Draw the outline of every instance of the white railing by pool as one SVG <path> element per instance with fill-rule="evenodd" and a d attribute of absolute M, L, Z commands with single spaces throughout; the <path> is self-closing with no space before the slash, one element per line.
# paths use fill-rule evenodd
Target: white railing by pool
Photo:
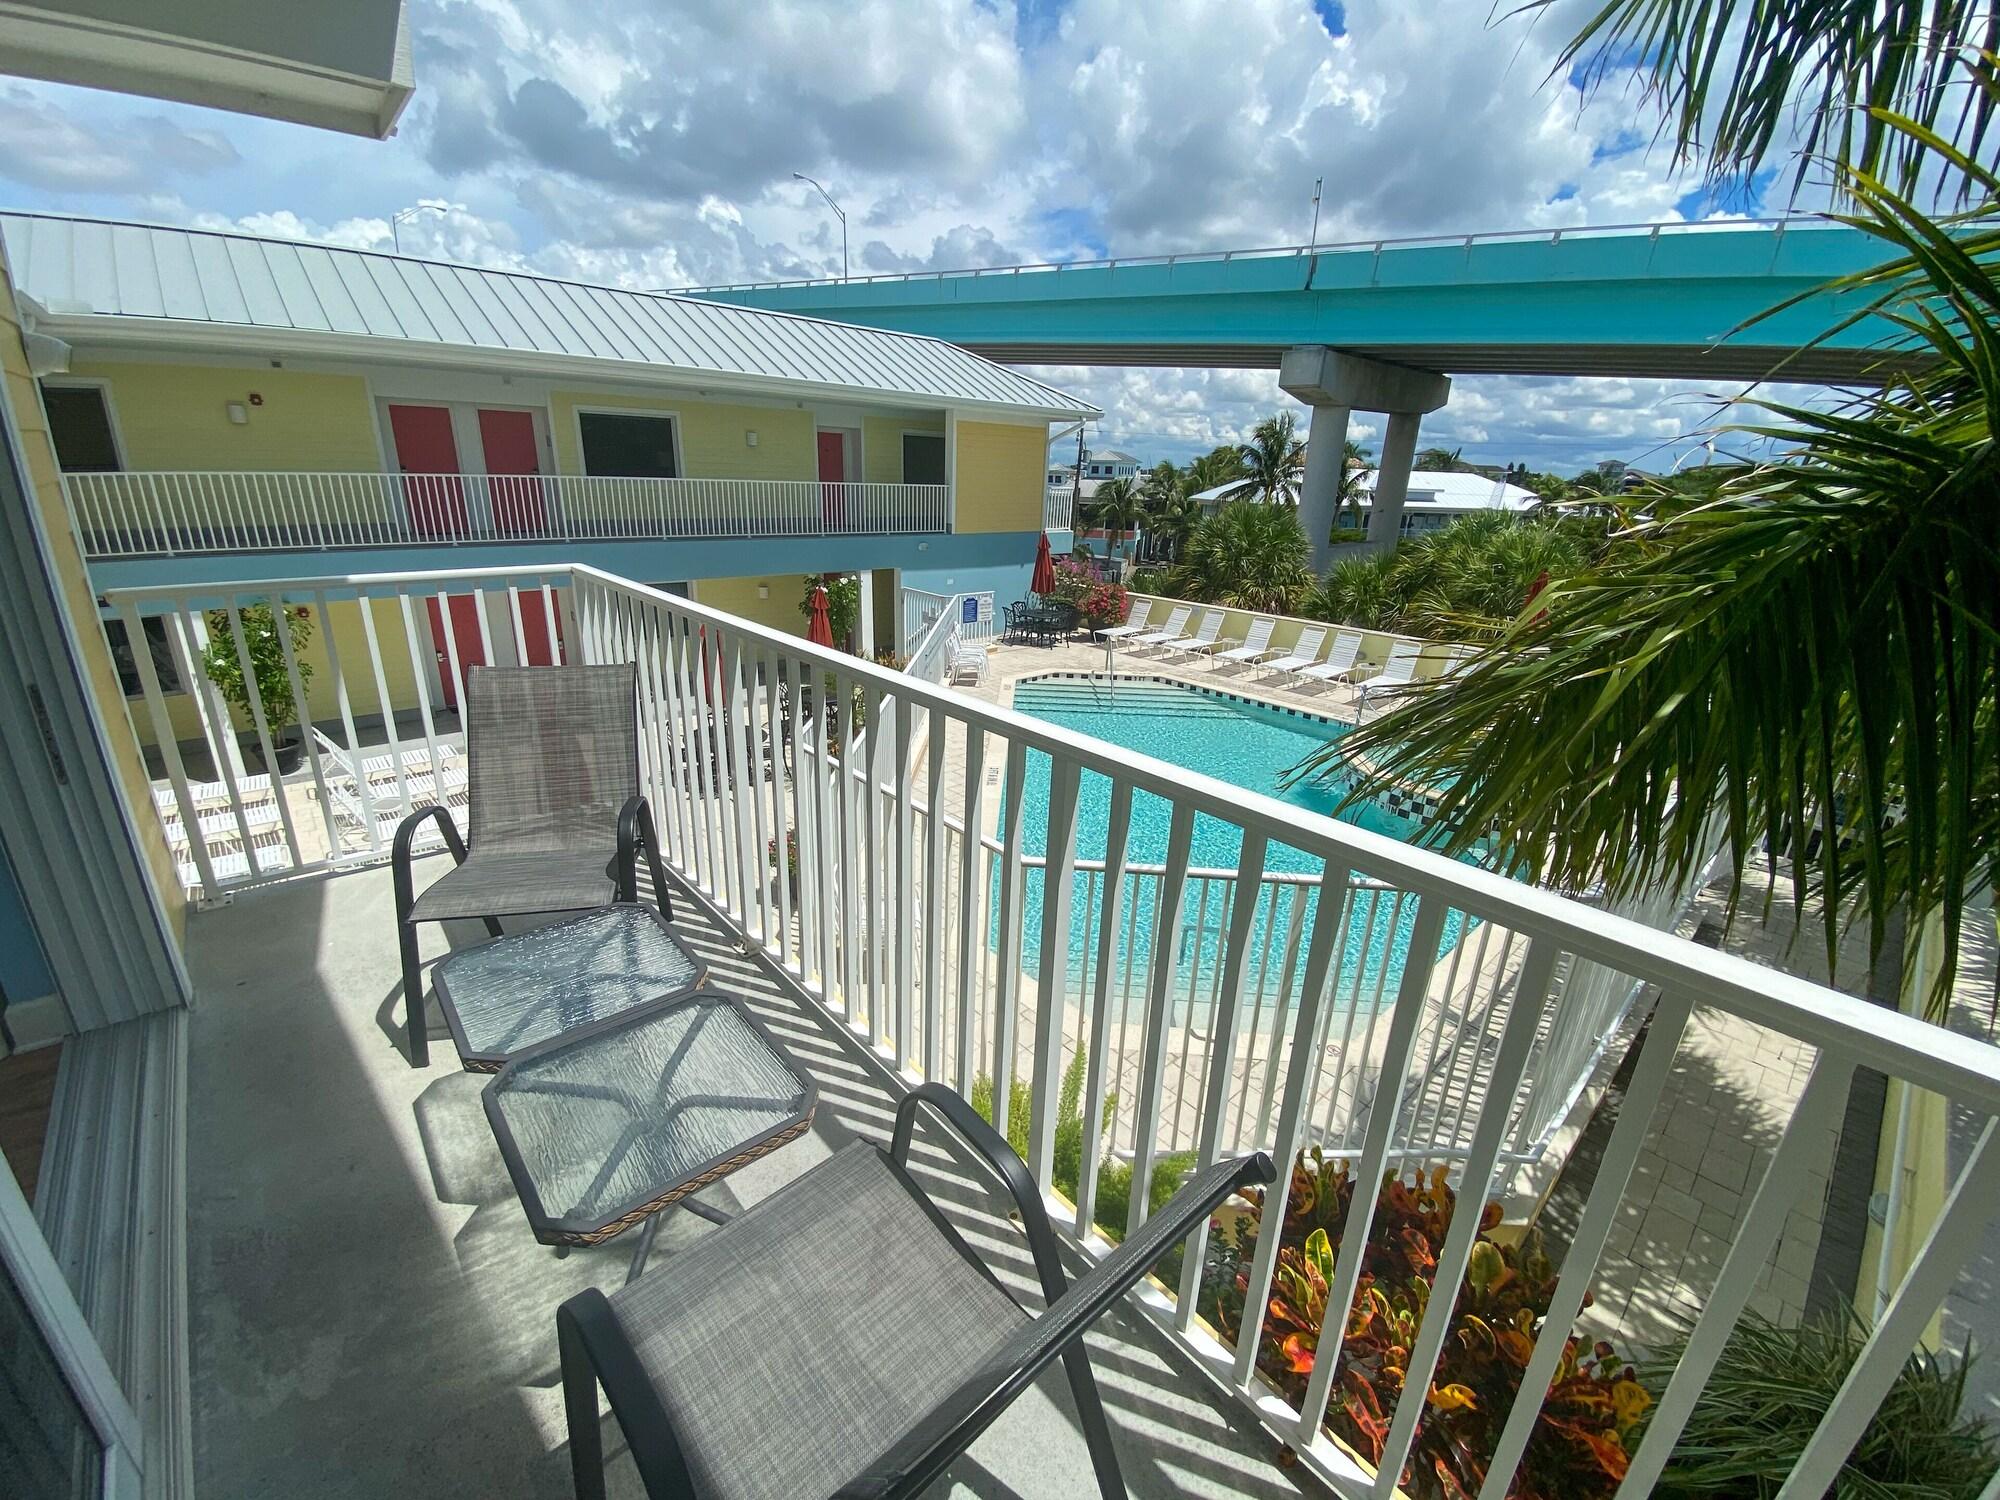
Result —
<path fill-rule="evenodd" d="M 1052 484 L 1046 487 L 1045 496 L 1043 530 L 1048 531 L 1073 531 L 1075 494 L 1071 485 Z"/>
<path fill-rule="evenodd" d="M 811 480 L 464 475 L 350 472 L 131 471 L 68 473 L 62 479 L 87 557 L 96 558 L 190 553 L 414 546 L 497 541 L 771 537 L 871 534 L 940 534 L 952 530 L 951 486 L 877 483 L 827 483 Z"/>
<path fill-rule="evenodd" d="M 940 1079 L 967 1093 L 988 1080 L 997 1125 L 1024 1109 L 1029 1165 L 1083 1245 L 1099 1254 L 1100 1161 L 1129 1162 L 1134 1187 L 1116 1231 L 1142 1223 L 1156 1165 L 1262 1147 L 1284 1163 L 1309 1144 L 1348 1154 L 1364 1184 L 1404 1166 L 1446 1164 L 1460 1205 L 1436 1257 L 1441 1286 L 1464 1284 L 1480 1212 L 1561 1114 L 1591 1037 L 1644 992 L 1649 1028 L 1577 1218 L 1515 1402 L 1499 1425 L 1483 1500 L 1506 1494 L 1624 1204 L 1696 1007 L 1782 1034 L 1810 1050 L 1809 1078 L 1787 1114 L 1776 1104 L 1711 1291 L 1691 1310 L 1692 1338 L 1633 1456 L 1620 1500 L 1649 1493 L 1833 1135 L 1858 1066 L 1943 1094 L 1984 1129 L 1792 1476 L 1800 1495 L 1823 1492 L 1980 1239 L 2000 1185 L 2000 1049 L 1664 933 L 1683 892 L 1665 891 L 1615 910 L 1576 901 L 1357 828 L 588 568 L 340 578 L 111 594 L 132 638 L 150 613 L 232 645 L 246 666 L 248 606 L 359 611 L 362 660 L 327 653 L 309 685 L 286 681 L 299 717 L 324 716 L 354 776 L 381 747 L 402 807 L 426 800 L 405 760 L 448 730 L 438 702 L 467 659 L 528 658 L 558 639 L 565 659 L 638 664 L 643 779 L 674 871 L 796 994 L 870 1042 L 887 1080 Z M 1323 1430 L 1345 1334 L 1329 1327 L 1301 1400 L 1281 1398 L 1257 1374 L 1257 1339 L 1222 1343 L 1201 1311 L 1207 1229 L 1192 1237 L 1178 1286 L 1143 1289 L 1137 1303 L 1321 1477 L 1349 1496 L 1389 1490 Z M 310 865 L 382 857 L 366 830 L 317 853 L 303 826 L 325 806 L 313 783 L 335 774 L 307 738 L 308 766 L 260 790 L 224 766 L 217 842 L 274 850 L 223 869 L 211 849 L 200 881 L 212 895 Z M 1383 1469 L 1393 1476 L 1411 1452 L 1448 1331 L 1451 1297 L 1432 1297 L 1411 1338 L 1403 1398 L 1388 1407 Z M 144 700 L 183 827 L 208 826 L 148 653 L 137 653 Z M 1343 1230 L 1327 1305 L 1352 1304 L 1375 1201 L 1360 1194 Z M 1102 1142 L 1087 1131 L 1073 1180 L 1059 1175 L 1065 1077 L 1075 1067 L 1080 1120 L 1113 1122 Z M 364 742 L 360 702 L 399 706 L 388 684 L 409 678 L 414 706 Z M 1246 1307 L 1263 1307 L 1280 1238 L 1267 1232 L 1247 1270 Z M 244 730 L 265 756 L 285 706 L 259 701 Z M 1203 869 L 1190 856 L 1220 828 L 1234 838 L 1234 862 Z M 1283 1175 L 1262 1210 L 1273 1224 L 1290 1201 Z M 770 852 L 798 839 L 796 883 Z M 248 816 L 253 803 L 274 805 L 270 833 Z M 1619 1300 L 1645 1288 L 1613 1283 L 1596 1290 Z"/>
<path fill-rule="evenodd" d="M 900 591 L 899 605 L 906 652 L 913 651 L 915 644 L 942 614 L 952 613 L 959 623 L 959 639 L 969 642 L 987 642 L 999 635 L 999 615 L 995 595 L 990 591 L 976 591 L 948 595 L 904 586 Z M 965 607 L 968 600 L 973 603 L 970 611 Z"/>

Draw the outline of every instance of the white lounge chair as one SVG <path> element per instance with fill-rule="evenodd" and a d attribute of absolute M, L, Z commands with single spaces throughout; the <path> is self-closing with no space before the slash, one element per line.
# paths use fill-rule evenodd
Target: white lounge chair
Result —
<path fill-rule="evenodd" d="M 1146 628 L 1144 621 L 1151 609 L 1151 600 L 1133 599 L 1128 606 L 1128 611 L 1124 624 L 1096 632 L 1100 639 L 1120 639 L 1144 632 Z"/>
<path fill-rule="evenodd" d="M 970 643 L 959 643 L 950 656 L 949 678 L 952 683 L 970 682 L 975 685 L 983 681 L 989 664 L 988 653 L 983 646 Z"/>
<path fill-rule="evenodd" d="M 1268 617 L 1257 617 L 1252 623 L 1242 645 L 1212 654 L 1212 659 L 1217 662 L 1226 661 L 1254 662 L 1264 656 L 1270 654 L 1269 641 L 1276 622 Z"/>
<path fill-rule="evenodd" d="M 1357 706 L 1364 712 L 1372 695 L 1409 686 L 1415 682 L 1415 670 L 1422 647 L 1420 643 L 1412 641 L 1397 641 L 1382 671 L 1362 683 L 1357 698 Z"/>
<path fill-rule="evenodd" d="M 1352 678 L 1358 669 L 1356 664 L 1363 638 L 1358 632 L 1343 631 L 1336 634 L 1332 647 L 1325 661 L 1300 670 L 1297 675 L 1302 678 L 1317 681 L 1338 681 Z"/>
<path fill-rule="evenodd" d="M 1263 664 L 1267 671 L 1290 674 L 1298 672 L 1315 663 L 1328 633 L 1327 626 L 1308 626 L 1303 628 L 1287 656 Z"/>
<path fill-rule="evenodd" d="M 1164 650 L 1189 654 L 1212 651 L 1220 643 L 1219 633 L 1226 616 L 1223 610 L 1212 610 L 1205 614 L 1195 634 L 1160 643 Z"/>
<path fill-rule="evenodd" d="M 1131 637 L 1128 643 L 1133 646 L 1157 646 L 1181 638 L 1181 633 L 1193 609 L 1192 605 L 1176 605 L 1170 612 L 1162 629 Z"/>

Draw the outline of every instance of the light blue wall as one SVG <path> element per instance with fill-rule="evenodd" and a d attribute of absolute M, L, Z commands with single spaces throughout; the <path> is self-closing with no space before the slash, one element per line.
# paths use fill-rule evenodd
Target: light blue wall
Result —
<path fill-rule="evenodd" d="M 16 1003 L 38 998 L 54 991 L 55 983 L 29 918 L 10 864 L 4 857 L 0 857 L 0 991 L 6 999 Z"/>
<path fill-rule="evenodd" d="M 905 569 L 900 576 L 902 586 L 940 594 L 993 592 L 997 607 L 1026 598 L 1031 577 L 1034 541 L 1029 540 L 1026 560 L 1021 562 L 956 567 L 948 569 L 924 568 Z"/>
<path fill-rule="evenodd" d="M 1019 571 L 1022 592 L 1034 558 L 1039 532 L 909 536 L 864 536 L 768 539 L 521 542 L 451 546 L 224 554 L 96 561 L 90 564 L 91 583 L 99 589 L 505 567 L 532 568 L 584 564 L 633 580 L 678 580 L 886 568 L 953 576 Z"/>

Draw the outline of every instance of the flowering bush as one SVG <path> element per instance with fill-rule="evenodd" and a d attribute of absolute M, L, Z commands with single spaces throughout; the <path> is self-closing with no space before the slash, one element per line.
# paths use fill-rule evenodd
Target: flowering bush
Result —
<path fill-rule="evenodd" d="M 1084 627 L 1094 630 L 1117 624 L 1123 620 L 1127 610 L 1127 592 L 1121 584 L 1100 581 L 1085 592 L 1078 604 L 1080 620 Z"/>
<path fill-rule="evenodd" d="M 787 874 L 795 890 L 799 871 L 799 858 L 798 835 L 796 829 L 787 829 L 785 836 L 785 861 Z M 778 868 L 779 859 L 777 838 L 767 838 L 767 860 L 770 868 L 774 871 Z"/>
<path fill-rule="evenodd" d="M 1554 1296 L 1557 1275 L 1532 1231 L 1518 1248 L 1489 1238 L 1499 1221 L 1499 1205 L 1487 1205 L 1401 1486 L 1419 1500 L 1470 1500 L 1484 1484 L 1486 1470 Z M 1456 1198 L 1441 1166 L 1428 1176 L 1384 1178 L 1326 1417 L 1329 1428 L 1368 1461 L 1379 1463 L 1409 1358 L 1430 1294 Z M 1612 1495 L 1627 1470 L 1628 1441 L 1651 1401 L 1635 1374 L 1601 1341 L 1585 1353 L 1580 1339 L 1570 1334 L 1511 1491 L 1516 1500 L 1565 1500 Z M 1340 1243 L 1355 1191 L 1348 1162 L 1329 1163 L 1316 1148 L 1296 1159 L 1269 1304 L 1256 1337 L 1258 1369 L 1295 1402 L 1302 1399 L 1315 1362 Z M 1204 1276 L 1202 1310 L 1232 1342 L 1243 1336 L 1244 1304 L 1265 1194 L 1252 1191 L 1253 1211 L 1228 1232 L 1218 1228 Z"/>
<path fill-rule="evenodd" d="M 1053 562 L 1055 588 L 1042 597 L 1063 601 L 1081 607 L 1085 598 L 1098 584 L 1097 576 L 1090 568 L 1073 559 L 1066 558 Z"/>

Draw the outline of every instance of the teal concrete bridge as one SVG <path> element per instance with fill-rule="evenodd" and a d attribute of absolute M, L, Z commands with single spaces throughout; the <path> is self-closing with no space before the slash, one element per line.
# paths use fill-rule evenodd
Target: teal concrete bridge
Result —
<path fill-rule="evenodd" d="M 1845 226 L 1797 219 L 1716 225 L 1668 225 L 1538 231 L 1212 253 L 693 289 L 689 295 L 937 336 L 1011 363 L 1278 368 L 1287 349 L 1307 343 L 1442 374 L 1608 375 L 1868 383 L 1885 325 L 1864 323 L 1815 348 L 1802 347 L 1860 299 L 1820 296 L 1740 331 L 1738 326 L 1786 300 L 1885 259 L 1878 242 Z"/>
<path fill-rule="evenodd" d="M 1349 416 L 1356 409 L 1387 414 L 1367 533 L 1370 546 L 1387 547 L 1397 538 L 1422 415 L 1446 404 L 1452 374 L 1601 375 L 1715 380 L 1718 389 L 1762 379 L 1866 386 L 1882 378 L 1882 345 L 1896 330 L 1873 316 L 1821 337 L 1869 301 L 1866 293 L 1827 294 L 1825 283 L 1883 262 L 1879 241 L 1820 219 L 1532 231 L 689 289 L 688 295 L 945 338 L 1000 361 L 1031 364 L 1278 368 L 1281 388 L 1313 409 L 1299 508 L 1319 571 L 1327 566 Z"/>

